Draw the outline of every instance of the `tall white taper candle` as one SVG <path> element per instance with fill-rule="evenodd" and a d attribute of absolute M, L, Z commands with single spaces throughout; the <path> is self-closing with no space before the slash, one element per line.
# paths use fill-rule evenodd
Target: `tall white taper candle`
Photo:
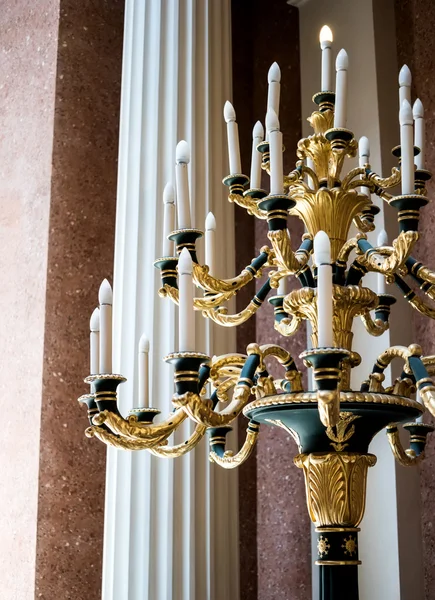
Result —
<path fill-rule="evenodd" d="M 90 374 L 99 374 L 99 348 L 100 326 L 100 318 L 99 309 L 100 308 L 96 307 L 93 312 L 90 319 Z"/>
<path fill-rule="evenodd" d="M 271 66 L 268 72 L 268 91 L 267 106 L 267 110 L 272 109 L 279 117 L 280 90 L 281 73 L 279 65 L 275 61 Z"/>
<path fill-rule="evenodd" d="M 229 161 L 230 175 L 241 174 L 241 164 L 239 140 L 238 127 L 236 120 L 236 113 L 232 104 L 228 100 L 224 106 L 224 117 L 227 124 L 227 135 L 228 141 Z"/>
<path fill-rule="evenodd" d="M 332 75 L 333 71 L 332 60 L 332 49 L 333 35 L 330 26 L 324 25 L 320 32 L 319 39 L 322 52 L 321 71 L 321 91 L 332 91 Z"/>
<path fill-rule="evenodd" d="M 257 150 L 257 146 L 264 140 L 264 129 L 260 121 L 257 121 L 253 129 L 252 155 L 251 160 L 250 185 L 251 189 L 261 189 L 261 169 L 262 157 L 261 153 Z"/>
<path fill-rule="evenodd" d="M 407 100 L 411 105 L 411 88 L 412 78 L 410 70 L 406 64 L 404 64 L 399 73 L 399 79 L 398 77 L 399 85 L 399 108 L 401 107 L 404 100 Z"/>
<path fill-rule="evenodd" d="M 318 323 L 318 347 L 333 347 L 333 295 L 332 272 L 330 241 L 328 235 L 323 231 L 319 231 L 314 238 L 314 260 L 317 267 L 317 301 Z"/>
<path fill-rule="evenodd" d="M 138 399 L 137 408 L 149 408 L 149 354 L 150 344 L 148 338 L 142 333 L 138 347 Z"/>
<path fill-rule="evenodd" d="M 188 177 L 188 170 L 187 166 L 190 161 L 190 151 L 189 146 L 186 141 L 182 140 L 177 144 L 176 151 L 176 179 L 177 199 L 178 227 L 181 229 L 189 229 L 191 226 L 190 199 Z"/>
<path fill-rule="evenodd" d="M 168 239 L 168 235 L 175 229 L 175 192 L 172 183 L 167 183 L 164 189 L 163 196 L 164 209 L 163 224 L 163 244 L 162 257 L 174 256 L 174 242 Z"/>
<path fill-rule="evenodd" d="M 205 262 L 209 267 L 209 274 L 215 276 L 216 266 L 216 220 L 212 212 L 209 212 L 206 218 L 205 223 Z"/>
<path fill-rule="evenodd" d="M 417 169 L 425 169 L 425 131 L 424 108 L 422 103 L 420 99 L 417 99 L 413 105 L 414 131 L 414 145 L 420 148 L 420 152 L 415 158 Z"/>
<path fill-rule="evenodd" d="M 99 289 L 100 329 L 99 372 L 102 374 L 108 374 L 112 372 L 112 306 L 113 298 L 112 289 L 107 279 L 105 279 L 102 283 Z"/>
<path fill-rule="evenodd" d="M 277 291 L 277 295 L 279 296 L 284 295 L 284 296 L 288 294 L 288 278 L 286 277 L 282 277 L 279 282 L 279 286 Z"/>
<path fill-rule="evenodd" d="M 192 271 L 193 269 L 192 260 L 189 252 L 185 247 L 180 254 L 178 263 L 179 287 L 179 348 L 180 352 L 190 352 L 195 351 L 195 318 L 193 302 L 194 296 L 194 290 L 192 280 Z"/>
<path fill-rule="evenodd" d="M 359 149 L 359 167 L 363 168 L 366 164 L 370 162 L 370 147 L 368 138 L 366 136 L 362 136 L 359 141 L 358 147 Z M 370 198 L 371 196 L 369 188 L 365 186 L 361 186 L 361 193 L 364 194 Z"/>
<path fill-rule="evenodd" d="M 414 179 L 414 156 L 413 145 L 414 141 L 413 136 L 413 118 L 411 106 L 408 100 L 403 100 L 399 114 L 400 130 L 401 156 L 401 169 L 402 185 L 401 189 L 403 195 L 412 194 L 415 192 Z"/>
<path fill-rule="evenodd" d="M 386 293 L 386 280 L 384 275 L 378 272 L 377 277 L 377 293 L 378 295 Z M 379 233 L 377 239 L 377 243 L 378 247 L 380 247 L 388 245 L 388 237 L 384 228 Z"/>
<path fill-rule="evenodd" d="M 346 128 L 347 118 L 347 74 L 349 62 L 347 53 L 343 48 L 338 54 L 336 60 L 336 94 L 335 103 L 334 124 L 334 128 Z"/>
<path fill-rule="evenodd" d="M 268 132 L 270 151 L 270 191 L 271 195 L 278 195 L 283 194 L 283 164 L 282 141 L 282 134 L 279 128 L 280 127 L 278 118 L 276 113 L 273 109 L 269 109 L 266 116 L 266 127 Z"/>

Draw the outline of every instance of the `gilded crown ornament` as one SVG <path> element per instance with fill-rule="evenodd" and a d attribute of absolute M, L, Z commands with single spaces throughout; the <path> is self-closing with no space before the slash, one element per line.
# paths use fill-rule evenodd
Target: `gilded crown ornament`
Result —
<path fill-rule="evenodd" d="M 149 403 L 148 378 L 149 341 L 143 336 L 139 344 L 138 406 L 125 415 L 119 413 L 116 390 L 125 378 L 112 373 L 112 292 L 107 280 L 100 287 L 99 306 L 91 317 L 91 358 L 90 393 L 78 399 L 88 407 L 89 424 L 86 435 L 123 450 L 147 450 L 160 457 L 177 457 L 188 453 L 209 433 L 210 460 L 225 469 L 233 469 L 248 459 L 256 445 L 261 424 L 285 428 L 299 446 L 293 462 L 304 471 L 308 510 L 317 532 L 322 600 L 358 600 L 358 530 L 364 514 L 368 467 L 374 467 L 377 458 L 368 452 L 373 436 L 385 428 L 392 451 L 399 463 L 408 467 L 423 461 L 427 435 L 434 429 L 420 420 L 425 409 L 435 416 L 435 356 L 425 356 L 418 345 L 387 347 L 374 364 L 366 366 L 366 377 L 355 390 L 350 387 L 352 369 L 361 363 L 361 358 L 353 349 L 353 322 L 360 318 L 369 334 L 376 337 L 388 330 L 390 310 L 397 300 L 385 291 L 385 282 L 394 283 L 414 310 L 435 319 L 435 311 L 424 298 L 435 299 L 435 273 L 413 257 L 421 209 L 428 203 L 425 186 L 431 175 L 424 165 L 424 110 L 419 99 L 411 109 L 411 75 L 406 66 L 399 76 L 400 114 L 400 145 L 392 151 L 400 163 L 385 178 L 371 171 L 368 138 L 357 140 L 347 125 L 347 76 L 350 60 L 343 49 L 337 55 L 335 92 L 332 91 L 332 33 L 327 26 L 321 31 L 322 67 L 321 91 L 312 97 L 316 107 L 309 120 L 314 133 L 298 143 L 295 169 L 284 176 L 282 135 L 279 122 L 280 70 L 276 63 L 270 68 L 266 132 L 259 121 L 254 128 L 250 178 L 242 173 L 235 109 L 228 101 L 223 111 L 228 135 L 230 174 L 222 181 L 229 189 L 229 200 L 268 224 L 268 242 L 240 274 L 228 280 L 215 276 L 216 224 L 213 214 L 208 216 L 205 229 L 206 265 L 198 262 L 196 248 L 205 234 L 191 224 L 188 177 L 189 146 L 182 140 L 176 149 L 176 192 L 169 183 L 164 190 L 164 230 L 163 255 L 153 263 L 161 274 L 161 296 L 179 306 L 179 348 L 164 359 L 174 370 L 173 412 L 162 419 Z M 286 346 L 250 344 L 245 354 L 235 353 L 211 358 L 195 349 L 195 310 L 219 325 L 232 328 L 253 317 L 268 297 L 274 308 L 274 328 L 285 338 L 292 337 L 305 322 L 310 323 L 312 346 L 300 355 L 313 383 L 305 390 L 303 374 Z M 391 245 L 381 230 L 376 247 L 368 242 L 367 233 L 375 230 L 375 216 L 379 211 L 376 198 L 397 210 L 398 233 Z M 268 277 L 244 310 L 230 315 L 226 304 L 243 287 L 266 272 Z M 246 438 L 238 452 L 227 448 L 226 437 L 238 417 L 247 419 Z M 183 444 L 169 445 L 170 436 L 187 418 L 195 422 L 193 433 Z M 307 229 L 297 250 L 287 228 L 288 218 L 300 218 Z M 403 365 L 402 374 L 391 386 L 385 387 L 385 371 L 394 359 Z M 365 286 L 364 277 L 369 271 L 378 274 L 376 291 Z M 399 436 L 399 423 L 410 433 L 409 448 L 405 450 Z M 345 172 L 345 160 L 359 154 L 359 166 Z M 280 379 L 269 375 L 270 361 L 279 363 Z M 262 170 L 270 176 L 270 192 L 262 188 Z M 288 292 L 288 279 L 296 277 L 301 287 Z M 408 278 L 419 286 L 420 296 L 408 285 Z M 402 192 L 395 196 L 389 191 L 400 183 Z"/>

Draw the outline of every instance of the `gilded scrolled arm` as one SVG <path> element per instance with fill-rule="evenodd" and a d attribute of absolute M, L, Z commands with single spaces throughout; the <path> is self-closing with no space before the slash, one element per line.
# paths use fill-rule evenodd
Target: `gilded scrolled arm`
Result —
<path fill-rule="evenodd" d="M 214 462 L 223 468 L 228 469 L 233 469 L 244 463 L 251 455 L 255 447 L 259 433 L 259 425 L 250 421 L 248 427 L 245 442 L 239 451 L 235 454 L 229 450 L 224 452 L 223 456 L 219 456 L 215 451 L 211 451 L 209 455 L 211 462 Z"/>
<path fill-rule="evenodd" d="M 372 247 L 368 242 L 359 240 L 359 248 L 365 253 L 357 257 L 358 262 L 370 271 L 381 273 L 385 275 L 392 275 L 402 268 L 411 253 L 413 248 L 419 237 L 418 231 L 401 231 L 398 237 L 394 240 L 391 248 L 383 250 L 387 256 L 380 256 L 379 249 Z"/>
<path fill-rule="evenodd" d="M 348 173 L 343 179 L 341 185 L 343 190 L 345 190 L 349 189 L 349 186 L 352 181 L 356 177 L 359 175 L 364 175 L 365 171 L 364 167 L 356 167 L 348 172 Z M 355 181 L 356 185 L 351 187 L 359 187 L 364 185 L 363 180 L 357 180 L 359 181 Z"/>
<path fill-rule="evenodd" d="M 270 285 L 270 281 L 266 281 L 266 282 L 249 303 L 247 307 L 238 313 L 230 315 L 227 314 L 227 308 L 223 307 L 216 310 L 209 310 L 203 311 L 203 315 L 220 325 L 227 327 L 237 326 L 247 321 L 256 313 L 263 303 L 271 289 Z"/>
<path fill-rule="evenodd" d="M 374 231 L 375 227 L 374 221 L 366 219 L 363 217 L 357 216 L 353 218 L 353 222 L 355 226 L 359 231 L 363 233 L 367 233 L 373 231 Z"/>
<path fill-rule="evenodd" d="M 417 466 L 424 458 L 424 451 L 418 455 L 411 449 L 404 449 L 400 439 L 400 435 L 396 425 L 389 425 L 387 428 L 387 435 L 390 446 L 394 456 L 401 466 Z"/>
<path fill-rule="evenodd" d="M 361 185 L 367 186 L 365 185 L 372 183 L 377 187 L 387 189 L 394 187 L 401 182 L 401 175 L 400 170 L 393 166 L 392 171 L 390 176 L 386 178 L 381 177 L 372 171 L 366 172 L 366 177 L 360 181 L 364 182 Z"/>
<path fill-rule="evenodd" d="M 275 256 L 275 260 L 281 270 L 288 271 L 293 274 L 297 273 L 307 262 L 309 258 L 309 253 L 294 252 L 291 247 L 291 238 L 288 229 L 283 229 L 281 230 L 269 231 L 268 236 L 271 241 Z"/>
<path fill-rule="evenodd" d="M 411 306 L 416 310 L 425 316 L 430 318 L 435 319 L 435 310 L 423 302 L 407 284 L 402 278 L 397 275 L 394 276 L 394 281 L 401 291 L 404 297 Z"/>
<path fill-rule="evenodd" d="M 231 203 L 234 203 L 241 207 L 246 209 L 249 214 L 263 220 L 267 220 L 267 211 L 261 210 L 258 206 L 257 201 L 251 197 L 237 194 L 229 194 L 228 199 Z"/>
<path fill-rule="evenodd" d="M 158 446 L 150 448 L 149 449 L 151 453 L 161 458 L 177 458 L 187 453 L 198 445 L 198 444 L 204 436 L 207 430 L 206 426 L 201 424 L 197 424 L 193 433 L 185 442 L 172 446 Z"/>
<path fill-rule="evenodd" d="M 302 319 L 298 317 L 292 316 L 292 318 L 284 318 L 279 321 L 274 321 L 274 326 L 275 330 L 285 337 L 289 337 L 295 334 L 298 330 L 301 324 Z"/>
<path fill-rule="evenodd" d="M 226 302 L 233 297 L 237 290 L 213 294 L 211 294 L 204 297 L 199 297 L 195 298 L 193 303 L 195 308 L 202 311 L 211 310 Z M 160 297 L 169 297 L 177 306 L 179 303 L 179 290 L 169 284 L 165 284 L 158 292 Z"/>
<path fill-rule="evenodd" d="M 114 433 L 128 438 L 152 441 L 156 439 L 163 440 L 168 438 L 175 429 L 185 420 L 187 416 L 183 410 L 179 409 L 173 413 L 162 422 L 157 424 L 153 424 L 138 422 L 136 416 L 132 415 L 125 419 L 114 413 L 106 410 L 101 412 L 93 418 L 93 423 L 98 426 L 104 424 Z"/>
<path fill-rule="evenodd" d="M 389 329 L 389 325 L 388 321 L 384 321 L 381 319 L 373 319 L 370 314 L 370 311 L 367 311 L 361 315 L 361 320 L 362 320 L 366 330 L 369 334 L 376 337 L 381 335 Z"/>
<path fill-rule="evenodd" d="M 111 446 L 118 449 L 129 450 L 149 450 L 154 444 L 161 445 L 165 443 L 165 436 L 159 436 L 154 439 L 134 439 L 120 435 L 117 435 L 97 426 L 93 426 L 86 429 L 85 435 L 90 438 L 95 437 L 108 446 Z"/>

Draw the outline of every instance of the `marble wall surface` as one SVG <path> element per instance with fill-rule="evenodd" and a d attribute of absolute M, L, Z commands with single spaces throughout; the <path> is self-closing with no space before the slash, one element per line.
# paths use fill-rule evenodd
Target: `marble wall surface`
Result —
<path fill-rule="evenodd" d="M 98 289 L 103 277 L 111 278 L 113 265 L 120 90 L 123 29 L 123 0 L 107 2 L 60 0 L 54 115 L 50 213 L 48 245 L 40 451 L 36 572 L 36 597 L 48 600 L 55 598 L 85 598 L 95 600 L 100 599 L 104 508 L 105 450 L 102 445 L 83 436 L 87 421 L 84 408 L 77 403 L 78 396 L 87 391 L 82 379 L 88 372 L 88 337 L 89 317 L 98 300 Z"/>
<path fill-rule="evenodd" d="M 431 0 L 395 0 L 398 62 L 400 66 L 407 63 L 413 75 L 412 88 L 413 101 L 418 96 L 424 104 L 426 124 L 426 168 L 435 173 L 435 39 L 433 34 L 435 23 L 435 3 Z M 425 583 L 426 600 L 431 600 L 435 595 L 435 483 L 434 477 L 435 469 L 435 437 L 430 435 L 426 453 L 426 457 L 421 466 L 421 495 L 422 511 L 421 518 L 424 549 Z M 432 202 L 422 210 L 420 225 L 421 236 L 415 254 L 418 260 L 435 270 L 435 248 L 433 244 L 433 234 L 435 226 L 435 210 L 433 199 L 435 188 L 433 180 L 428 186 L 428 196 Z M 422 347 L 425 354 L 435 354 L 435 322 L 416 313 L 413 322 L 415 339 Z"/>

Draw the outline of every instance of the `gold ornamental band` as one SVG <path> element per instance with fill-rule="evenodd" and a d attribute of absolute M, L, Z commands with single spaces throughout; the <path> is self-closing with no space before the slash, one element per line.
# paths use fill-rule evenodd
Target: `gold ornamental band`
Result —
<path fill-rule="evenodd" d="M 360 532 L 362 528 L 356 527 L 339 527 L 335 528 L 329 527 L 317 527 L 316 526 L 315 531 L 321 533 L 332 533 L 339 532 L 337 533 L 346 532 Z"/>
<path fill-rule="evenodd" d="M 317 560 L 316 562 L 315 560 L 315 565 L 320 566 L 351 566 L 360 565 L 363 563 L 362 562 L 358 560 L 348 561 L 333 561 L 321 560 Z"/>
<path fill-rule="evenodd" d="M 188 377 L 182 376 L 184 377 L 175 377 L 175 381 L 176 383 L 192 381 L 190 382 L 198 382 L 198 376 L 194 377 Z"/>
<path fill-rule="evenodd" d="M 226 438 L 224 437 L 213 437 L 211 438 L 210 439 L 210 443 L 213 444 L 220 443 L 224 443 L 226 442 Z"/>
<path fill-rule="evenodd" d="M 94 392 L 95 399 L 96 398 L 100 398 L 101 400 L 101 397 L 106 396 L 116 397 L 117 393 L 116 391 L 101 391 L 99 392 Z"/>

